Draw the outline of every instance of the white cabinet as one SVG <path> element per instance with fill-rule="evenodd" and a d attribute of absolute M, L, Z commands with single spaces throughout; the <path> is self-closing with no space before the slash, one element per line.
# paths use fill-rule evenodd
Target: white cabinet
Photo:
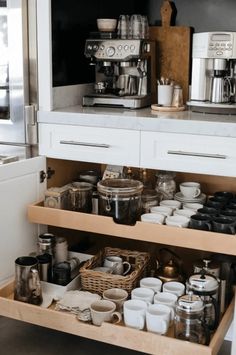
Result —
<path fill-rule="evenodd" d="M 39 124 L 39 153 L 48 157 L 74 160 L 90 162 L 120 165 L 131 165 L 135 167 L 139 165 L 139 154 L 140 132 L 128 130 L 94 127 L 48 124 Z"/>
<path fill-rule="evenodd" d="M 236 176 L 236 138 L 210 136 L 187 134 L 168 133 L 156 132 L 147 132 L 143 131 L 141 134 L 141 150 L 140 167 L 170 170 L 172 170 L 183 172 L 187 172 L 225 176 Z"/>
<path fill-rule="evenodd" d="M 1 198 L 0 211 L 1 218 L 0 229 L 0 248 L 1 252 L 0 263 L 0 283 L 14 275 L 14 260 L 21 255 L 26 255 L 35 250 L 36 240 L 39 232 L 36 224 L 29 223 L 27 216 L 27 205 L 32 202 L 43 198 L 43 194 L 45 190 L 45 183 L 40 183 L 40 171 L 45 170 L 46 160 L 44 156 L 8 164 L 0 166 L 0 194 Z"/>

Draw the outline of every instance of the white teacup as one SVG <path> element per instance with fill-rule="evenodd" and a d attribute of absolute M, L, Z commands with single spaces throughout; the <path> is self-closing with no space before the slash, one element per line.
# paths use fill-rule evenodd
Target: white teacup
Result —
<path fill-rule="evenodd" d="M 159 279 L 155 277 L 145 277 L 140 280 L 140 287 L 148 288 L 152 289 L 155 293 L 160 292 L 162 287 L 162 281 Z"/>
<path fill-rule="evenodd" d="M 154 304 L 163 304 L 169 307 L 170 307 L 171 311 L 170 315 L 171 323 L 173 323 L 174 318 L 175 314 L 175 310 L 176 302 L 178 298 L 174 293 L 164 292 L 159 292 L 161 293 L 157 293 L 154 297 Z"/>
<path fill-rule="evenodd" d="M 106 300 L 100 300 L 93 302 L 90 306 L 91 316 L 93 324 L 98 326 L 102 325 L 103 322 L 108 322 L 117 323 L 121 321 L 122 317 L 120 313 L 115 311 L 116 309 L 116 304 L 113 302 Z"/>
<path fill-rule="evenodd" d="M 153 289 L 144 287 L 140 287 L 133 289 L 131 292 L 131 299 L 137 299 L 145 301 L 148 305 L 153 303 L 154 297 L 154 293 Z"/>
<path fill-rule="evenodd" d="M 198 209 L 203 208 L 203 204 L 197 203 L 186 203 L 184 204 L 183 205 L 183 209 L 191 209 L 196 212 Z"/>
<path fill-rule="evenodd" d="M 166 218 L 166 225 L 171 226 L 183 228 L 187 228 L 189 224 L 190 219 L 188 217 L 177 215 L 173 215 L 175 216 L 170 216 Z"/>
<path fill-rule="evenodd" d="M 169 326 L 170 320 L 171 309 L 168 306 L 159 304 L 152 304 L 154 305 L 150 305 L 146 311 L 146 321 L 147 331 L 152 332 L 160 334 L 165 334 L 167 331 Z"/>
<path fill-rule="evenodd" d="M 166 218 L 166 216 L 170 216 L 171 215 L 173 211 L 172 208 L 164 206 L 154 206 L 150 208 L 150 212 L 152 213 L 156 213 L 164 215 Z"/>
<path fill-rule="evenodd" d="M 143 222 L 159 224 L 163 224 L 165 219 L 165 216 L 161 214 L 157 213 L 146 213 L 142 215 L 141 216 L 141 221 Z"/>
<path fill-rule="evenodd" d="M 162 288 L 164 293 L 165 292 L 166 292 L 174 294 L 178 297 L 182 296 L 184 294 L 185 290 L 185 285 L 180 282 L 174 281 L 169 281 L 165 283 L 164 283 Z"/>
<path fill-rule="evenodd" d="M 143 329 L 145 325 L 145 316 L 147 307 L 147 303 L 144 301 L 137 299 L 132 299 L 124 302 L 123 309 L 124 317 L 124 321 L 125 325 L 134 328 L 139 329 Z"/>
<path fill-rule="evenodd" d="M 111 301 L 115 303 L 116 305 L 116 310 L 120 312 L 122 311 L 123 304 L 126 299 L 127 301 L 128 296 L 128 292 L 126 290 L 119 288 L 110 288 L 112 289 L 108 289 L 103 292 L 103 299 Z"/>
<path fill-rule="evenodd" d="M 174 211 L 174 215 L 184 216 L 188 218 L 190 218 L 194 213 L 195 215 L 195 211 L 191 209 L 178 209 Z"/>
<path fill-rule="evenodd" d="M 181 202 L 174 200 L 164 200 L 160 202 L 160 206 L 168 207 L 172 209 L 172 212 L 177 209 L 181 208 Z"/>
<path fill-rule="evenodd" d="M 195 198 L 199 196 L 201 194 L 200 183 L 194 182 L 184 182 L 179 185 L 180 189 L 181 192 L 184 197 L 189 198 Z"/>

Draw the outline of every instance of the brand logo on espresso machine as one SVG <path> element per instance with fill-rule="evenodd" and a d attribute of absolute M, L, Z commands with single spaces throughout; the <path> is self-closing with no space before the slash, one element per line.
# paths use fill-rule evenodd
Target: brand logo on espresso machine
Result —
<path fill-rule="evenodd" d="M 153 60 L 151 55 L 152 51 L 152 44 L 145 40 L 137 39 L 87 39 L 85 46 L 85 56 L 90 60 L 90 64 L 95 66 L 95 75 L 94 92 L 83 97 L 83 106 L 94 106 L 98 105 L 123 107 L 130 108 L 138 108 L 147 106 L 151 104 L 151 60 Z"/>

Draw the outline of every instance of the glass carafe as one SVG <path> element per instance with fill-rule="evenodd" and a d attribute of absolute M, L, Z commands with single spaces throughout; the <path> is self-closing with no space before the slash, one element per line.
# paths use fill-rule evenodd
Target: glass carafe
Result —
<path fill-rule="evenodd" d="M 191 293 L 187 295 L 180 296 L 177 302 L 176 308 L 175 323 L 174 322 L 175 330 L 175 337 L 179 339 L 205 345 L 209 344 L 209 331 L 203 322 L 203 318 L 204 304 L 200 297 Z"/>

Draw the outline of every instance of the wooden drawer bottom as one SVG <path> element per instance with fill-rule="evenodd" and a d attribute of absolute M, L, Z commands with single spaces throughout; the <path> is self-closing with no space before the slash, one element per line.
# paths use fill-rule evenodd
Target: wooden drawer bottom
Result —
<path fill-rule="evenodd" d="M 224 315 L 218 328 L 212 338 L 209 346 L 205 346 L 179 340 L 172 337 L 173 331 L 170 329 L 168 336 L 161 336 L 144 331 L 140 331 L 120 325 L 114 325 L 109 323 L 105 323 L 100 327 L 78 321 L 74 315 L 65 312 L 55 311 L 53 305 L 47 309 L 29 304 L 13 300 L 13 281 L 0 288 L 0 315 L 45 327 L 57 330 L 87 338 L 127 348 L 142 352 L 146 354 L 167 355 L 176 355 L 189 354 L 194 355 L 217 354 L 220 348 L 233 317 L 234 303 L 233 299 Z"/>

